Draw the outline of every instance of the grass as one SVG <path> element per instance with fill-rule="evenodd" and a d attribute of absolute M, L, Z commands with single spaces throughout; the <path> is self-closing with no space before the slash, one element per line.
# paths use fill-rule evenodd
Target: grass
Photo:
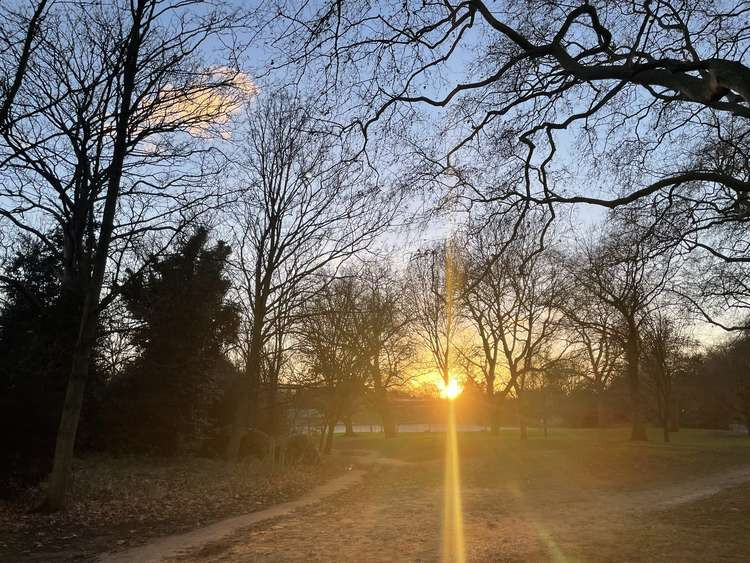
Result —
<path fill-rule="evenodd" d="M 750 561 L 750 519 L 746 518 L 750 497 L 750 483 L 725 479 L 739 468 L 750 473 L 750 438 L 717 431 L 683 430 L 673 436 L 672 444 L 661 443 L 659 429 L 652 429 L 649 443 L 630 443 L 627 428 L 597 430 L 553 429 L 548 439 L 532 428 L 528 441 L 520 441 L 516 431 L 503 431 L 498 437 L 483 433 L 459 434 L 464 520 L 468 560 L 475 561 Z M 339 472 L 346 456 L 336 456 L 321 467 L 271 468 L 262 464 L 232 465 L 206 460 L 185 459 L 159 463 L 141 459 L 90 458 L 77 464 L 76 503 L 66 514 L 49 517 L 27 514 L 19 507 L 0 506 L 0 554 L 5 543 L 6 560 L 66 560 L 144 541 L 150 537 L 189 529 L 226 516 L 288 499 Z M 337 436 L 333 444 L 338 453 L 367 449 L 411 464 L 375 466 L 360 484 L 335 497 L 295 513 L 294 517 L 262 523 L 185 560 L 232 561 L 288 561 L 371 560 L 436 561 L 440 555 L 444 435 L 439 433 L 403 434 L 387 440 L 381 435 Z"/>
<path fill-rule="evenodd" d="M 681 430 L 669 445 L 661 442 L 659 429 L 652 430 L 649 443 L 630 443 L 627 428 L 599 430 L 553 430 L 548 440 L 535 430 L 525 443 L 513 432 L 503 432 L 499 437 L 481 433 L 460 435 L 466 543 L 469 560 L 537 561 L 750 561 L 750 523 L 744 518 L 750 497 L 750 484 L 744 483 L 692 501 L 688 498 L 704 487 L 713 488 L 715 477 L 741 467 L 750 467 L 750 438 L 723 432 L 704 430 Z M 402 510 L 385 510 L 383 520 L 399 520 L 399 512 L 410 512 L 403 499 L 423 497 L 422 506 L 431 506 L 425 499 L 442 487 L 442 467 L 440 463 L 421 464 L 419 473 L 403 472 L 395 489 L 388 472 L 374 481 L 371 503 L 386 506 L 396 503 Z M 339 439 L 340 449 L 375 448 L 384 455 L 410 461 L 437 461 L 443 455 L 443 436 L 439 434 L 402 435 L 391 440 L 370 436 Z M 423 541 L 432 548 L 411 554 L 415 559 L 434 560 L 439 546 L 439 520 L 413 527 L 407 519 L 401 533 L 407 537 L 427 536 Z M 432 508 L 439 513 L 440 505 L 433 497 Z M 415 519 L 421 509 L 413 510 L 409 518 Z M 681 497 L 688 501 L 670 504 Z"/>
<path fill-rule="evenodd" d="M 75 461 L 70 505 L 63 513 L 39 514 L 30 510 L 41 500 L 43 486 L 29 491 L 24 497 L 10 501 L 0 501 L 0 561 L 90 559 L 96 553 L 140 544 L 153 537 L 190 530 L 229 516 L 246 513 L 294 498 L 343 470 L 343 464 L 329 459 L 319 466 L 276 466 L 254 460 L 237 464 L 202 458 L 160 459 L 156 458 L 92 456 Z"/>

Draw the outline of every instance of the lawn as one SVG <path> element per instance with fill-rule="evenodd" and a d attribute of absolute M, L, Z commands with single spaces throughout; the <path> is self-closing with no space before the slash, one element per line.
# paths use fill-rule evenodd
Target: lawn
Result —
<path fill-rule="evenodd" d="M 648 443 L 629 443 L 627 428 L 599 430 L 554 430 L 546 440 L 537 430 L 523 443 L 515 432 L 459 434 L 466 555 L 472 561 L 750 561 L 750 519 L 746 518 L 750 497 L 750 438 L 717 431 L 684 430 L 674 435 L 672 444 L 663 444 L 655 428 Z M 335 455 L 321 467 L 272 468 L 261 463 L 235 466 L 206 460 L 176 460 L 159 464 L 147 460 L 87 459 L 77 465 L 77 501 L 67 514 L 47 517 L 11 511 L 6 504 L 3 536 L 8 559 L 67 560 L 76 557 L 90 558 L 96 551 L 138 544 L 158 535 L 193 528 L 221 518 L 288 499 L 341 472 L 342 466 L 357 462 L 362 450 L 375 451 L 381 457 L 402 460 L 400 464 L 373 464 L 360 484 L 288 516 L 264 521 L 227 538 L 179 556 L 182 561 L 433 561 L 440 560 L 444 438 L 441 433 L 405 434 L 388 440 L 377 433 L 335 438 Z"/>
<path fill-rule="evenodd" d="M 514 431 L 496 437 L 481 433 L 460 435 L 464 530 L 467 559 L 475 561 L 750 561 L 750 520 L 746 519 L 750 485 L 750 438 L 720 432 L 684 430 L 675 435 L 673 444 L 662 444 L 655 429 L 650 443 L 630 444 L 626 428 L 602 430 L 555 430 L 547 440 L 534 431 L 527 442 L 521 442 Z M 443 434 L 401 435 L 391 440 L 366 434 L 352 438 L 337 437 L 336 448 L 341 453 L 369 449 L 413 464 L 406 466 L 374 466 L 361 486 L 297 514 L 293 520 L 267 522 L 182 559 L 193 561 L 439 561 L 443 488 Z"/>

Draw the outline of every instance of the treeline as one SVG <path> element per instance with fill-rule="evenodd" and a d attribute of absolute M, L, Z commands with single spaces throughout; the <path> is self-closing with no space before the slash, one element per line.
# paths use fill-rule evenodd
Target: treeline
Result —
<path fill-rule="evenodd" d="M 78 448 L 166 455 L 196 450 L 191 441 L 199 441 L 214 427 L 226 423 L 227 401 L 231 400 L 232 385 L 237 385 L 237 373 L 225 354 L 228 345 L 236 340 L 239 320 L 237 309 L 227 298 L 230 285 L 225 273 L 229 247 L 221 242 L 210 244 L 207 229 L 197 228 L 177 241 L 171 251 L 153 259 L 146 269 L 125 277 L 119 304 L 100 320 L 77 440 Z M 67 373 L 71 364 L 77 311 L 63 291 L 54 258 L 38 243 L 25 237 L 6 272 L 24 291 L 9 288 L 0 315 L 0 369 L 3 472 L 9 478 L 35 480 L 48 475 L 66 388 Z"/>
<path fill-rule="evenodd" d="M 336 270 L 321 268 L 306 287 L 303 300 L 289 301 L 266 328 L 256 386 L 241 433 L 238 457 L 266 452 L 268 437 L 281 440 L 292 431 L 292 410 L 314 409 L 324 422 L 319 447 L 330 453 L 334 427 L 365 407 L 377 414 L 387 437 L 396 434 L 391 392 L 443 377 L 460 379 L 495 433 L 500 425 L 518 424 L 525 439 L 527 425 L 593 427 L 632 422 L 636 440 L 647 421 L 663 426 L 665 439 L 682 426 L 726 428 L 732 423 L 750 423 L 750 388 L 746 369 L 750 336 L 742 334 L 719 345 L 704 347 L 694 340 L 666 287 L 667 271 L 677 272 L 667 256 L 637 250 L 628 234 L 627 252 L 616 254 L 618 237 L 633 230 L 611 230 L 579 250 L 569 246 L 540 251 L 534 245 L 536 234 L 531 227 L 496 255 L 488 241 L 467 233 L 453 241 L 416 251 L 404 270 L 362 261 Z M 100 319 L 77 441 L 78 450 L 125 454 L 226 456 L 243 389 L 254 381 L 246 373 L 253 323 L 247 323 L 248 302 L 242 303 L 248 273 L 229 244 L 211 237 L 212 230 L 193 224 L 171 240 L 170 249 L 144 255 L 144 266 L 125 275 L 117 297 Z M 63 290 L 56 258 L 34 239 L 22 237 L 3 275 L 9 280 L 0 314 L 0 375 L 5 475 L 14 485 L 44 479 L 50 469 L 72 354 L 77 310 Z M 293 386 L 297 397 L 292 403 L 287 386 Z M 638 352 L 625 353 L 634 340 Z"/>
<path fill-rule="evenodd" d="M 440 109 L 452 100 L 434 101 L 431 50 L 448 44 L 426 36 L 457 32 L 454 8 L 436 4 L 408 46 L 370 26 L 353 5 L 287 19 L 282 8 L 255 13 L 229 2 L 132 0 L 107 3 L 38 1 L 0 4 L 0 284 L 0 391 L 5 481 L 33 482 L 48 475 L 46 510 L 64 506 L 75 452 L 88 449 L 168 455 L 203 453 L 232 461 L 287 445 L 289 403 L 320 412 L 324 423 L 318 447 L 329 452 L 337 420 L 348 420 L 361 401 L 377 410 L 389 437 L 396 428 L 389 392 L 416 377 L 458 378 L 482 394 L 496 429 L 513 404 L 522 438 L 531 422 L 551 423 L 555 410 L 566 421 L 606 422 L 608 405 L 625 405 L 634 440 L 646 439 L 646 422 L 660 423 L 666 439 L 682 423 L 718 426 L 747 421 L 747 325 L 741 315 L 722 325 L 726 312 L 747 310 L 747 187 L 744 156 L 746 99 L 732 80 L 721 86 L 728 103 L 693 93 L 726 78 L 710 72 L 698 79 L 694 64 L 674 66 L 673 48 L 652 56 L 634 47 L 625 58 L 612 44 L 584 51 L 590 67 L 626 64 L 609 94 L 553 61 L 565 55 L 570 22 L 595 9 L 589 7 L 560 22 L 550 15 L 531 35 L 549 38 L 547 48 L 519 41 L 530 58 L 548 57 L 536 86 L 518 79 L 493 92 L 504 73 L 465 87 L 479 95 L 428 134 L 434 115 L 417 111 L 421 103 Z M 552 169 L 558 131 L 590 117 L 605 127 L 585 127 L 580 159 L 602 178 L 611 200 L 587 196 L 592 182 Z M 385 245 L 421 219 L 433 226 L 446 210 L 462 221 L 446 242 L 388 253 Z M 691 171 L 664 178 L 657 173 L 668 159 L 638 132 L 642 110 L 668 132 L 655 146 L 672 146 Z M 578 202 L 607 207 L 608 215 L 587 238 L 559 215 L 559 205 Z M 645 84 L 631 73 L 633 56 L 669 74 L 630 99 L 632 111 L 608 111 L 615 98 Z M 683 104 L 686 95 L 704 111 L 729 112 L 663 125 L 665 103 Z M 733 330 L 730 341 L 706 347 L 691 330 L 698 318 Z M 559 124 L 534 121 L 578 106 L 577 89 L 592 87 L 590 111 Z M 268 40 L 285 60 L 254 68 L 247 42 Z M 485 69 L 508 55 L 490 44 L 473 67 Z M 458 8 L 466 22 L 494 20 L 472 3 Z M 409 6 L 394 10 L 393 30 L 414 26 Z M 525 58 L 511 55 L 505 68 L 527 74 Z M 410 51 L 417 66 L 403 74 L 399 59 Z M 353 25 L 331 25 L 344 12 Z M 667 98 L 651 86 L 682 92 Z M 248 68 L 267 81 L 254 83 Z"/>

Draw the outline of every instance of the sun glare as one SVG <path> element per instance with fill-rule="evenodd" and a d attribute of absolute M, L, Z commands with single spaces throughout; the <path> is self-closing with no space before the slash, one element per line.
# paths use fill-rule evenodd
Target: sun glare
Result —
<path fill-rule="evenodd" d="M 441 379 L 438 384 L 440 391 L 440 396 L 445 399 L 454 400 L 462 393 L 463 389 L 462 387 L 455 378 L 451 377 L 446 385 Z"/>

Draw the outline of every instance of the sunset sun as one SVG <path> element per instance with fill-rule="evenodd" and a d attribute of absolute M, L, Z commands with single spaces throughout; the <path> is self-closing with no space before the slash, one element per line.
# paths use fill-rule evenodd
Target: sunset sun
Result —
<path fill-rule="evenodd" d="M 450 400 L 454 400 L 463 392 L 463 388 L 460 384 L 455 378 L 451 377 L 447 383 L 445 383 L 441 380 L 438 384 L 439 389 L 441 397 Z"/>

